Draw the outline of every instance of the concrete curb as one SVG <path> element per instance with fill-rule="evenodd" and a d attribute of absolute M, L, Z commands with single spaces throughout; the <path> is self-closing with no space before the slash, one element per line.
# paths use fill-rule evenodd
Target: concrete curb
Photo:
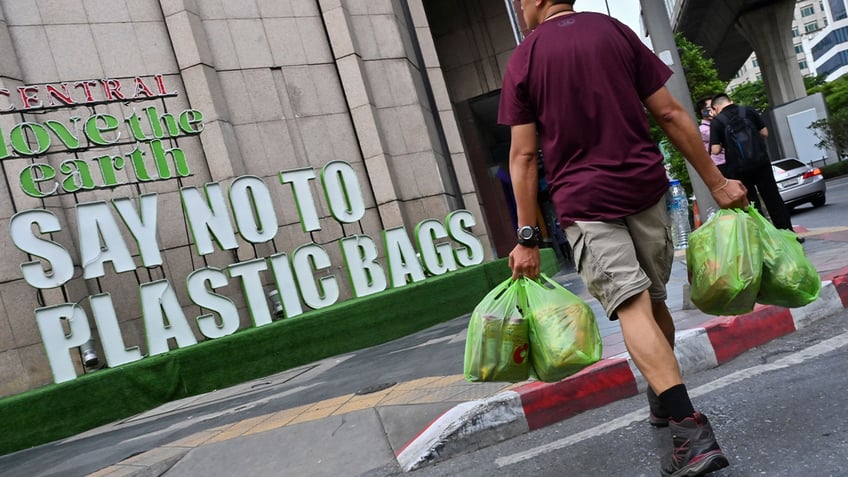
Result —
<path fill-rule="evenodd" d="M 402 471 L 411 471 L 462 453 L 471 452 L 571 417 L 585 411 L 644 392 L 647 388 L 647 383 L 626 353 L 605 359 L 560 382 L 554 383 L 535 382 L 524 384 L 486 399 L 464 403 L 454 407 L 435 420 L 401 450 L 396 456 Z M 700 327 L 678 332 L 675 349 L 683 375 L 719 366 L 750 349 L 810 325 L 816 321 L 836 314 L 848 307 L 848 274 L 823 282 L 820 299 L 802 308 L 790 309 L 774 306 L 757 306 L 753 312 L 744 315 L 714 318 Z"/>

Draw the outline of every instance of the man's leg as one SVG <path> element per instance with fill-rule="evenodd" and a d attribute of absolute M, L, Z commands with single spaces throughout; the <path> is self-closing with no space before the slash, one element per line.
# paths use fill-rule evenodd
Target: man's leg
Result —
<path fill-rule="evenodd" d="M 653 314 L 653 305 L 646 290 L 624 303 L 616 310 L 620 323 L 626 347 L 637 367 L 658 395 L 671 388 L 682 383 L 679 367 L 668 338 L 662 331 Z M 677 412 L 678 417 L 682 419 L 692 413 L 685 414 L 685 409 Z M 675 410 L 669 409 L 673 416 Z"/>
<path fill-rule="evenodd" d="M 757 185 L 757 172 L 752 173 L 748 172 L 738 174 L 738 180 L 742 181 L 747 190 L 747 198 L 750 204 L 754 204 L 756 208 L 760 213 L 761 215 L 765 215 L 766 208 L 764 206 L 763 201 L 760 196 Z"/>
<path fill-rule="evenodd" d="M 653 316 L 662 333 L 672 348 L 674 348 L 675 332 L 675 328 L 673 320 L 664 300 L 656 300 L 652 299 L 651 301 Z M 656 393 L 650 385 L 645 393 L 649 403 L 649 414 L 648 421 L 652 426 L 659 427 L 668 427 L 670 415 Z"/>
<path fill-rule="evenodd" d="M 672 436 L 673 450 L 663 462 L 662 471 L 663 476 L 699 476 L 730 465 L 719 447 L 708 419 L 699 412 L 695 412 L 680 375 L 679 366 L 669 343 L 653 316 L 652 304 L 647 290 L 622 304 L 617 310 L 626 346 L 632 358 L 653 389 L 658 390 L 659 398 L 671 415 L 669 423 Z"/>
<path fill-rule="evenodd" d="M 675 326 L 672 317 L 664 300 L 651 300 L 652 310 L 652 314 L 660 329 L 672 348 L 674 348 L 675 336 Z"/>
<path fill-rule="evenodd" d="M 756 186 L 772 221 L 775 227 L 780 229 L 793 230 L 789 211 L 785 204 L 780 196 L 770 164 L 759 168 L 758 167 L 755 177 Z"/>

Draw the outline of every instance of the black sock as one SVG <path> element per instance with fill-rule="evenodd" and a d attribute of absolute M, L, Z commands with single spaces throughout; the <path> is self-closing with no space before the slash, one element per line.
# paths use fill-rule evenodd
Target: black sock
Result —
<path fill-rule="evenodd" d="M 679 422 L 694 415 L 695 411 L 689 397 L 688 393 L 684 384 L 679 384 L 668 389 L 660 394 L 659 398 L 674 421 Z"/>

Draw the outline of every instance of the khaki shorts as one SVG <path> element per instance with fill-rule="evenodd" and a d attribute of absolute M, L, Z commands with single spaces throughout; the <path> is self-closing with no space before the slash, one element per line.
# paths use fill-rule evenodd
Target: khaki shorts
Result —
<path fill-rule="evenodd" d="M 669 215 L 664 197 L 654 206 L 640 213 L 621 219 L 604 222 L 591 221 L 575 223 L 565 229 L 566 236 L 573 249 L 578 271 L 588 290 L 601 304 L 612 321 L 617 319 L 616 310 L 627 300 L 648 289 L 652 301 L 663 301 L 667 298 L 666 285 L 669 279 L 674 256 Z"/>

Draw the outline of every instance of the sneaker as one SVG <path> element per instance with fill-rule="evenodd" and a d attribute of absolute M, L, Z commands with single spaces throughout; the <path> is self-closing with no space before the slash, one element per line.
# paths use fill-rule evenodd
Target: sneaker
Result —
<path fill-rule="evenodd" d="M 648 386 L 647 397 L 649 404 L 649 416 L 648 420 L 650 424 L 655 427 L 668 427 L 670 414 L 665 409 L 661 401 L 650 386 Z"/>
<path fill-rule="evenodd" d="M 797 236 L 796 239 L 798 242 L 802 244 L 805 243 L 805 238 L 800 236 Z"/>
<path fill-rule="evenodd" d="M 663 462 L 662 471 L 662 476 L 681 477 L 697 477 L 728 466 L 729 462 L 722 452 L 715 438 L 707 417 L 697 411 L 692 417 L 687 418 L 680 422 L 670 421 L 670 427 L 674 449 L 670 456 Z"/>

